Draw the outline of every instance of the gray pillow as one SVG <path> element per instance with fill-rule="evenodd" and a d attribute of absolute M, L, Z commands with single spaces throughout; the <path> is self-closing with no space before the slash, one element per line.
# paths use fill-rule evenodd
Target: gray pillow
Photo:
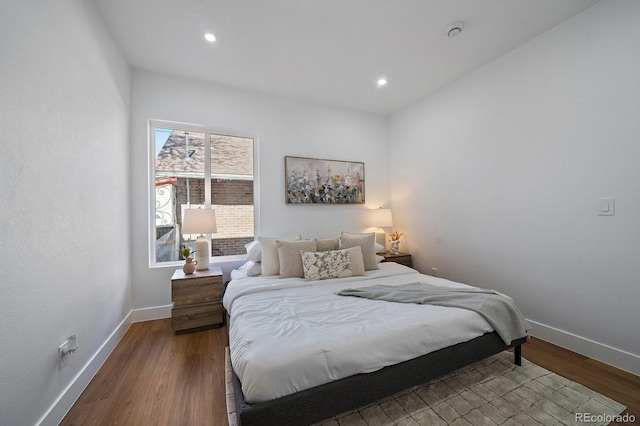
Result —
<path fill-rule="evenodd" d="M 350 255 L 351 259 L 352 269 L 352 276 L 360 276 L 364 275 L 365 270 L 364 263 L 360 246 L 356 246 L 356 247 L 345 249 Z"/>
<path fill-rule="evenodd" d="M 279 260 L 279 274 L 281 278 L 298 277 L 304 277 L 303 267 L 301 253 L 303 251 L 307 251 L 316 252 L 316 240 L 288 241 L 283 241 L 277 240 L 276 244 Z"/>
<path fill-rule="evenodd" d="M 318 239 L 317 242 L 316 252 L 330 251 L 339 249 L 339 240 L 340 239 L 337 238 L 333 239 Z"/>
<path fill-rule="evenodd" d="M 267 276 L 279 275 L 279 264 L 278 253 L 276 243 L 277 240 L 286 241 L 301 240 L 301 236 L 296 236 L 298 237 L 288 239 L 282 238 L 281 239 L 266 237 L 259 237 L 258 240 L 260 242 L 261 252 L 261 259 L 262 275 Z"/>
<path fill-rule="evenodd" d="M 365 270 L 377 270 L 379 269 L 376 257 L 374 243 L 375 245 L 375 233 L 356 233 L 342 232 L 340 240 L 340 248 L 342 249 L 360 246 L 362 254 Z"/>

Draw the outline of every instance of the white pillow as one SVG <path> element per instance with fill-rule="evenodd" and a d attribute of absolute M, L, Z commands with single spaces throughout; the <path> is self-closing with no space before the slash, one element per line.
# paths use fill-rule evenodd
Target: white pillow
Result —
<path fill-rule="evenodd" d="M 255 262 L 261 262 L 261 243 L 257 240 L 255 240 L 245 245 L 245 250 L 246 248 L 247 254 L 244 260 Z"/>
<path fill-rule="evenodd" d="M 375 241 L 375 233 L 356 233 L 342 232 L 340 240 L 340 248 L 343 249 L 359 246 L 361 247 L 365 270 L 375 270 L 379 269 L 376 259 L 375 249 L 374 245 Z"/>
<path fill-rule="evenodd" d="M 256 276 L 261 275 L 261 264 L 253 261 L 248 261 L 238 268 L 238 270 L 243 272 L 248 276 Z"/>
<path fill-rule="evenodd" d="M 374 243 L 375 253 L 382 253 L 386 252 L 386 247 L 381 244 L 380 244 L 376 242 Z"/>
<path fill-rule="evenodd" d="M 261 246 L 261 254 L 262 276 L 268 276 L 279 275 L 279 269 L 280 269 L 278 253 L 276 242 L 277 240 L 284 241 L 296 241 L 301 240 L 301 236 L 299 234 L 297 237 L 288 239 L 280 239 L 268 237 L 259 237 L 258 240 Z"/>
<path fill-rule="evenodd" d="M 281 278 L 298 277 L 302 278 L 304 275 L 301 254 L 302 251 L 316 251 L 316 242 L 314 238 L 313 240 L 289 241 L 285 241 L 277 240 L 276 243 L 279 260 L 279 274 Z"/>

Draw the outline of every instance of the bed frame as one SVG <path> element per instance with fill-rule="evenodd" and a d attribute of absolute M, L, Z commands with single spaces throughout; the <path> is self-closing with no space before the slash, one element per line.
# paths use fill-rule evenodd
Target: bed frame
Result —
<path fill-rule="evenodd" d="M 511 345 L 506 345 L 494 331 L 469 341 L 458 344 L 397 364 L 386 367 L 372 373 L 358 374 L 272 400 L 252 405 L 246 403 L 242 392 L 240 380 L 232 368 L 232 377 L 238 426 L 302 426 L 312 424 L 378 400 L 448 373 L 508 349 L 514 347 L 514 363 L 521 366 L 521 344 L 526 343 L 527 337 L 512 341 Z"/>

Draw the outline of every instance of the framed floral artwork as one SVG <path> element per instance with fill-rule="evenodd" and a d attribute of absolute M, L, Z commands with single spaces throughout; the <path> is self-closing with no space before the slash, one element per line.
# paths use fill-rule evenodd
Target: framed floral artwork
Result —
<path fill-rule="evenodd" d="M 285 192 L 287 204 L 365 204 L 365 178 L 364 163 L 335 160 L 318 159 L 299 157 L 285 156 Z"/>

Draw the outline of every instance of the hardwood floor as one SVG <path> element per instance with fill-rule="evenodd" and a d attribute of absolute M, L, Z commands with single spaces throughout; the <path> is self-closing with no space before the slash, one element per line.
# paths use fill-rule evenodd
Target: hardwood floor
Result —
<path fill-rule="evenodd" d="M 127 426 L 164 425 L 197 426 L 204 425 L 227 426 L 224 381 L 224 349 L 228 344 L 225 328 L 215 329 L 186 334 L 176 335 L 171 331 L 170 319 L 133 324 L 95 377 L 62 422 L 62 426 L 77 425 L 122 425 Z M 640 377 L 622 371 L 550 344 L 533 337 L 523 348 L 523 357 L 545 368 L 578 382 L 626 405 L 640 424 Z"/>
<path fill-rule="evenodd" d="M 224 349 L 227 345 L 226 328 L 222 328 L 177 335 L 172 332 L 170 319 L 133 323 L 119 344 L 61 423 L 61 425 L 123 425 L 127 426 L 160 425 L 202 425 L 227 426 L 224 373 Z"/>
<path fill-rule="evenodd" d="M 635 424 L 640 424 L 640 377 L 618 369 L 536 338 L 530 338 L 529 342 L 523 346 L 522 353 L 523 357 L 540 366 L 583 385 L 623 404 L 628 407 L 625 412 L 635 417 Z M 617 423 L 613 422 L 612 425 L 628 425 L 631 423 Z"/>

